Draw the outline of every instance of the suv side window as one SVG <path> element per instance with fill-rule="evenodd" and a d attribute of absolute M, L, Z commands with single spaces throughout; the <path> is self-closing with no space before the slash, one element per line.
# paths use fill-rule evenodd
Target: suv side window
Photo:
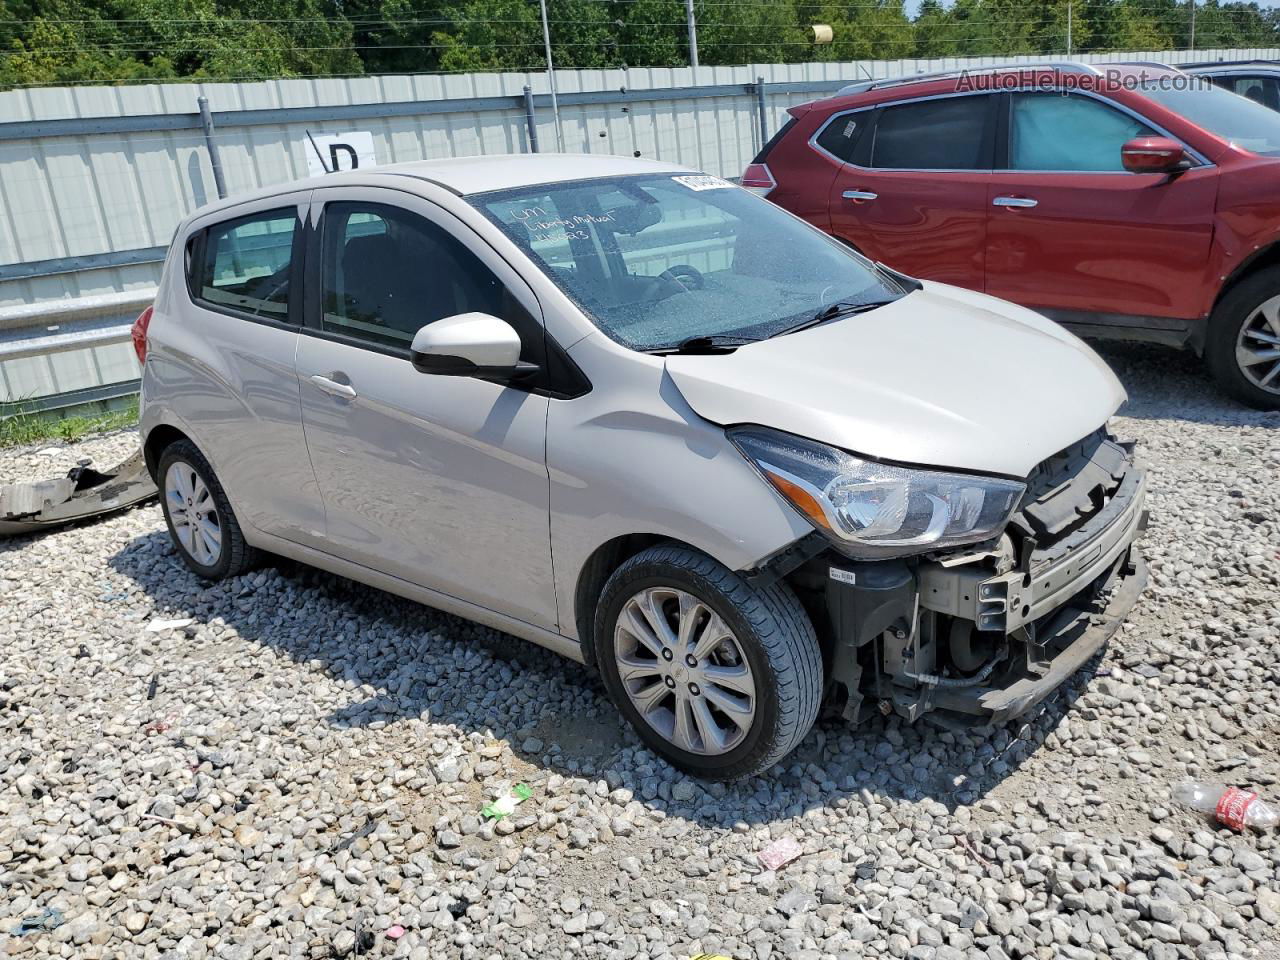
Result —
<path fill-rule="evenodd" d="M 289 313 L 290 277 L 295 242 L 299 228 L 296 208 L 291 207 L 256 213 L 208 227 L 203 233 L 203 242 L 193 245 L 188 261 L 189 280 L 188 287 L 194 299 L 215 309 L 245 314 L 251 317 L 287 321 Z"/>
<path fill-rule="evenodd" d="M 886 169 L 990 170 L 990 135 L 990 95 L 965 95 L 889 106 L 881 110 L 877 120 L 871 159 L 871 167 Z"/>
<path fill-rule="evenodd" d="M 322 230 L 321 329 L 378 346 L 408 349 L 416 332 L 424 325 L 446 317 L 469 312 L 483 312 L 512 321 L 511 299 L 496 276 L 449 232 L 421 216 L 393 206 L 375 203 L 336 201 L 325 205 Z"/>
<path fill-rule="evenodd" d="M 1009 168 L 1016 170 L 1062 171 L 1107 171 L 1124 172 L 1121 156 L 1121 146 L 1132 138 L 1157 135 L 1155 131 L 1130 115 L 1089 97 L 1048 92 L 1013 94 L 1009 130 Z"/>
<path fill-rule="evenodd" d="M 1280 111 L 1280 83 L 1274 77 L 1258 75 L 1225 74 L 1211 77 L 1213 83 L 1229 91 L 1245 97 L 1271 109 Z"/>
<path fill-rule="evenodd" d="M 815 143 L 824 150 L 844 162 L 852 161 L 859 138 L 872 114 L 870 110 L 838 116 L 830 121 L 815 139 Z"/>

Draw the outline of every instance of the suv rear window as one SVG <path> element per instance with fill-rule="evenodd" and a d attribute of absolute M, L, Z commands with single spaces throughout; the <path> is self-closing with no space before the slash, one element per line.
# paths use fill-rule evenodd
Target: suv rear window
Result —
<path fill-rule="evenodd" d="M 289 317 L 289 284 L 293 250 L 298 221 L 295 208 L 290 207 L 253 214 L 212 226 L 205 230 L 201 252 L 192 262 L 193 277 L 189 287 L 196 299 L 211 307 L 284 321 Z"/>
<path fill-rule="evenodd" d="M 891 106 L 883 109 L 877 121 L 871 163 L 873 167 L 891 169 L 990 169 L 989 96 L 978 95 L 950 97 Z"/>

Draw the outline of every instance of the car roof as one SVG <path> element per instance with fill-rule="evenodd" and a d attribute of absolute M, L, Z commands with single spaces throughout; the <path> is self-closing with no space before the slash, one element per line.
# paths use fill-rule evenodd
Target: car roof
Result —
<path fill-rule="evenodd" d="M 1239 72 L 1260 70 L 1273 72 L 1280 71 L 1280 61 L 1261 59 L 1250 59 L 1246 60 L 1232 60 L 1210 61 L 1179 65 L 1188 72 Z"/>
<path fill-rule="evenodd" d="M 375 168 L 381 171 L 430 180 L 463 195 L 520 187 L 635 174 L 690 172 L 690 167 L 646 159 L 604 155 L 539 153 L 493 155 L 418 161 Z"/>
<path fill-rule="evenodd" d="M 852 83 L 840 89 L 833 97 L 820 101 L 825 106 L 834 105 L 845 106 L 843 101 L 869 103 L 895 98 L 918 96 L 922 92 L 933 93 L 944 92 L 949 84 L 953 89 L 960 79 L 966 77 L 982 77 L 987 90 L 993 92 L 1008 88 L 998 80 L 1005 76 L 1042 83 L 1062 75 L 1076 75 L 1085 79 L 1078 85 L 1088 87 L 1088 78 L 1123 80 L 1149 75 L 1153 71 L 1175 73 L 1180 72 L 1179 66 L 1157 62 L 1128 61 L 1097 64 L 1073 61 L 1042 61 L 1037 62 L 1017 62 L 966 68 L 959 67 L 931 73 L 869 79 Z"/>
<path fill-rule="evenodd" d="M 316 176 L 275 185 L 208 204 L 197 211 L 200 216 L 248 202 L 302 190 L 341 185 L 371 185 L 394 178 L 415 178 L 438 185 L 459 196 L 529 186 L 629 175 L 691 172 L 691 167 L 646 159 L 603 155 L 537 153 L 472 156 L 404 162 Z"/>

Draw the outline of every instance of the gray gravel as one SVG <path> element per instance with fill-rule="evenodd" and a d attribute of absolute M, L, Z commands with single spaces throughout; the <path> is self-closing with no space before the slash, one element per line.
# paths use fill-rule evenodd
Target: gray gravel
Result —
<path fill-rule="evenodd" d="M 174 556 L 155 505 L 42 537 L 0 543 L 0 954 L 87 958 L 392 956 L 418 958 L 684 957 L 704 950 L 737 959 L 1186 958 L 1280 956 L 1280 842 L 1275 835 L 1235 835 L 1169 803 L 1169 784 L 1190 777 L 1260 786 L 1279 800 L 1280 676 L 1280 416 L 1248 412 L 1219 397 L 1189 357 L 1144 347 L 1106 350 L 1134 397 L 1116 429 L 1139 440 L 1152 472 L 1151 589 L 1102 658 L 1036 714 L 1006 728 L 963 731 L 880 722 L 857 732 L 823 724 L 784 768 L 732 788 L 688 780 L 654 758 L 622 727 L 591 674 L 532 647 L 341 579 L 285 564 L 216 586 L 197 582 Z M 57 474 L 87 449 L 107 461 L 133 445 L 127 434 L 45 451 L 0 451 L 0 480 Z M 783 835 L 799 840 L 805 855 L 776 873 L 760 873 L 754 854 Z M 521 781 L 534 796 L 497 826 L 478 816 L 483 805 Z M 65 921 L 51 932 L 11 935 L 13 925 L 52 906 Z"/>

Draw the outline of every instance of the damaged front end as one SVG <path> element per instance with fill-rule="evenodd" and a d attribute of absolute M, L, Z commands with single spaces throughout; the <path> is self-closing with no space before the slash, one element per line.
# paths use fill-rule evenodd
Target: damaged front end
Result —
<path fill-rule="evenodd" d="M 1002 535 L 983 546 L 891 560 L 853 561 L 829 549 L 798 564 L 788 578 L 809 601 L 812 613 L 829 624 L 828 709 L 854 723 L 877 710 L 914 720 L 928 711 L 942 710 L 996 723 L 1019 715 L 1059 686 L 1107 641 L 1130 611 L 1146 583 L 1146 568 L 1133 543 L 1146 525 L 1145 476 L 1134 464 L 1132 445 L 1118 443 L 1103 429 L 1041 463 L 1028 479 L 1026 492 Z"/>
<path fill-rule="evenodd" d="M 0 538 L 31 533 L 127 508 L 155 497 L 159 493 L 147 470 L 142 450 L 108 471 L 97 471 L 87 459 L 70 470 L 65 477 L 25 483 L 0 485 Z"/>

